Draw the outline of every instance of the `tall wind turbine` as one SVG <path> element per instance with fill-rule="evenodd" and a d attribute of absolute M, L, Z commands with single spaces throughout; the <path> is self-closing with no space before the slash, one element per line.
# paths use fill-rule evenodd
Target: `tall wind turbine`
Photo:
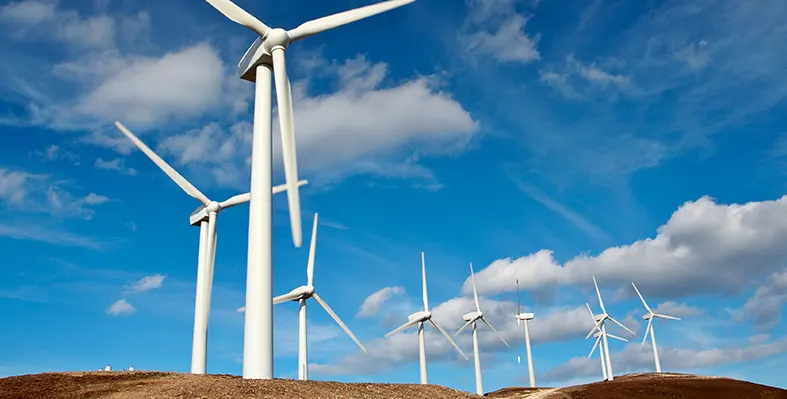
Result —
<path fill-rule="evenodd" d="M 662 314 L 654 313 L 648 305 L 634 283 L 632 281 L 632 285 L 640 298 L 648 313 L 648 314 L 642 316 L 644 320 L 648 320 L 648 324 L 643 336 L 642 346 L 646 342 L 649 334 L 651 339 L 656 369 L 656 372 L 661 372 L 661 368 L 658 354 L 653 323 L 654 318 L 660 318 L 674 320 L 681 320 L 679 318 Z"/>
<path fill-rule="evenodd" d="M 474 300 L 476 308 L 475 311 L 465 314 L 461 317 L 467 322 L 454 334 L 455 336 L 472 324 L 473 350 L 476 385 L 476 391 L 477 395 L 483 395 L 482 378 L 480 363 L 480 358 L 477 331 L 477 321 L 480 320 L 490 328 L 506 346 L 510 348 L 509 344 L 505 340 L 483 316 L 483 312 L 481 311 L 476 288 L 472 263 L 470 263 L 471 279 L 473 287 Z"/>
<path fill-rule="evenodd" d="M 595 277 L 592 277 L 599 301 L 599 304 L 602 310 L 602 314 L 598 316 L 598 320 L 596 324 L 586 337 L 586 339 L 590 338 L 597 329 L 601 331 L 600 338 L 602 339 L 605 350 L 604 353 L 606 363 L 608 380 L 613 380 L 613 376 L 607 337 L 611 335 L 606 332 L 605 320 L 609 320 L 618 325 L 633 335 L 637 334 L 613 318 L 606 312 Z M 597 319 L 595 315 L 593 319 Z"/>
<path fill-rule="evenodd" d="M 530 387 L 535 387 L 535 381 L 532 357 L 530 339 L 529 334 L 528 321 L 533 320 L 535 316 L 534 313 L 521 313 L 521 307 L 519 285 L 518 279 L 516 280 L 517 288 L 517 312 L 515 315 L 518 327 L 520 324 L 524 325 L 524 337 L 526 345 L 526 351 L 528 364 L 528 368 Z M 520 358 L 518 355 L 517 358 L 518 363 L 520 362 Z"/>
<path fill-rule="evenodd" d="M 463 357 L 468 360 L 466 356 L 454 341 L 432 318 L 432 314 L 429 310 L 426 281 L 424 254 L 422 251 L 422 273 L 423 295 L 424 310 L 416 312 L 408 316 L 408 322 L 388 333 L 384 336 L 387 338 L 399 332 L 417 324 L 418 328 L 419 351 L 420 371 L 420 384 L 427 384 L 427 374 L 425 348 L 424 325 L 427 321 L 440 331 L 440 332 Z"/>
<path fill-rule="evenodd" d="M 316 34 L 411 3 L 416 0 L 392 0 L 320 18 L 304 23 L 293 29 L 271 28 L 229 0 L 205 0 L 229 19 L 254 31 L 258 37 L 240 60 L 237 71 L 241 78 L 256 83 L 252 151 L 251 194 L 249 220 L 246 304 L 243 365 L 243 378 L 273 378 L 273 340 L 271 212 L 271 181 L 272 73 L 276 75 L 275 80 L 283 157 L 293 242 L 295 247 L 300 247 L 302 242 L 300 202 L 297 186 L 297 169 L 291 87 L 286 71 L 285 50 L 292 43 Z"/>
<path fill-rule="evenodd" d="M 603 374 L 603 379 L 606 381 L 608 378 L 608 374 L 606 363 L 606 358 L 608 358 L 608 348 L 601 342 L 603 331 L 599 328 L 595 328 L 595 332 L 592 336 L 596 338 L 596 340 L 592 349 L 587 358 L 593 357 L 592 356 L 595 351 L 596 347 L 599 347 L 600 353 L 599 357 L 601 361 L 601 365 Z M 586 303 L 587 308 L 592 318 L 594 323 L 601 319 L 601 315 L 594 315 L 588 303 Z M 605 334 L 610 338 L 612 338 L 626 342 L 629 340 L 610 334 Z"/>
<path fill-rule="evenodd" d="M 213 201 L 208 198 L 153 151 L 120 122 L 115 121 L 116 127 L 186 193 L 203 203 L 190 214 L 190 224 L 200 228 L 194 325 L 192 354 L 191 373 L 203 375 L 206 371 L 207 333 L 215 256 L 216 232 L 217 217 L 220 211 L 249 201 L 250 193 L 236 195 L 221 202 Z M 272 194 L 280 193 L 287 190 L 287 185 L 280 185 L 272 188 Z M 306 180 L 298 182 L 299 187 L 306 184 Z"/>
<path fill-rule="evenodd" d="M 286 294 L 277 297 L 273 299 L 273 303 L 277 304 L 289 301 L 294 301 L 299 303 L 299 320 L 298 341 L 299 345 L 298 380 L 308 380 L 308 357 L 307 334 L 306 309 L 306 302 L 309 298 L 313 298 L 336 322 L 364 352 L 368 352 L 356 337 L 328 305 L 315 291 L 313 275 L 314 275 L 314 264 L 316 248 L 316 240 L 318 221 L 318 216 L 315 212 L 307 269 L 307 284 L 296 288 Z"/>

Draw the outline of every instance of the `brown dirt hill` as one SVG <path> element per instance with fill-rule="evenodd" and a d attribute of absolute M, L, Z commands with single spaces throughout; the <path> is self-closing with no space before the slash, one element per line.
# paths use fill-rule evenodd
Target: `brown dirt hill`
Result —
<path fill-rule="evenodd" d="M 487 397 L 512 399 L 517 398 L 540 399 L 588 399 L 592 398 L 619 399 L 653 399 L 658 398 L 683 399 L 787 399 L 787 390 L 726 378 L 705 377 L 692 375 L 665 373 L 648 373 L 646 374 L 631 374 L 617 377 L 612 381 L 554 389 L 506 388 L 486 394 Z"/>
<path fill-rule="evenodd" d="M 198 376 L 189 374 L 135 371 L 131 372 L 115 371 L 111 372 L 92 372 L 48 373 L 10 377 L 0 379 L 0 399 L 201 399 L 304 398 L 314 399 L 375 398 L 405 399 L 418 398 L 438 399 L 449 398 L 480 398 L 475 395 L 435 385 L 398 384 L 345 383 L 316 381 L 272 380 L 244 380 L 238 376 L 222 375 L 206 375 Z"/>
<path fill-rule="evenodd" d="M 137 371 L 133 372 L 93 372 L 49 373 L 0 378 L 0 399 L 189 399 L 326 398 L 376 398 L 405 399 L 480 398 L 472 394 L 434 385 L 398 384 L 345 383 L 316 381 L 266 380 L 251 381 L 228 375 L 210 375 L 198 376 L 187 374 Z M 488 393 L 486 397 L 497 398 L 564 399 L 651 399 L 658 398 L 681 399 L 787 399 L 787 390 L 724 378 L 715 378 L 676 374 L 634 374 L 617 377 L 611 382 L 602 382 L 564 388 L 523 388 L 511 387 Z"/>

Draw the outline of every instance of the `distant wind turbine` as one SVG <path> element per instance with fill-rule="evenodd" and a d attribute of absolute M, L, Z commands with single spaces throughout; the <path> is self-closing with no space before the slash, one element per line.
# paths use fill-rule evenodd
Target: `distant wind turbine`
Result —
<path fill-rule="evenodd" d="M 476 310 L 462 316 L 466 323 L 453 335 L 456 335 L 472 324 L 473 349 L 476 384 L 476 395 L 483 395 L 482 378 L 480 363 L 480 358 L 477 331 L 477 321 L 481 321 L 494 332 L 505 345 L 510 348 L 509 344 L 505 340 L 484 317 L 480 307 L 474 277 L 472 263 L 470 263 L 471 279 L 473 287 L 473 293 Z"/>
<path fill-rule="evenodd" d="M 601 364 L 604 382 L 609 379 L 606 363 L 606 359 L 609 358 L 608 353 L 608 349 L 602 341 L 602 330 L 599 328 L 595 328 L 595 332 L 592 336 L 596 338 L 596 340 L 592 349 L 587 358 L 591 358 L 597 347 L 599 347 Z M 588 303 L 585 303 L 594 323 L 600 320 L 602 316 L 600 315 L 594 315 Z M 610 338 L 612 338 L 627 342 L 629 340 L 610 334 L 605 334 Z"/>
<path fill-rule="evenodd" d="M 535 316 L 534 313 L 521 313 L 521 307 L 519 285 L 518 279 L 516 280 L 517 288 L 517 312 L 515 315 L 518 327 L 520 324 L 524 325 L 524 337 L 526 345 L 526 351 L 528 364 L 528 368 L 530 387 L 535 387 L 535 381 L 530 339 L 529 334 L 528 321 L 533 320 Z M 518 364 L 520 360 L 519 356 L 517 356 Z"/>
<path fill-rule="evenodd" d="M 655 336 L 653 322 L 654 318 L 660 318 L 674 320 L 682 320 L 679 318 L 662 314 L 654 313 L 648 305 L 634 283 L 632 281 L 632 285 L 640 298 L 648 313 L 648 314 L 642 316 L 644 320 L 648 320 L 648 324 L 643 337 L 642 346 L 647 341 L 648 333 L 650 333 L 656 369 L 656 372 L 661 372 L 661 368 L 660 363 Z"/>
<path fill-rule="evenodd" d="M 599 301 L 599 304 L 602 310 L 602 314 L 598 316 L 598 320 L 596 324 L 586 337 L 586 339 L 590 338 L 597 330 L 601 330 L 600 338 L 602 339 L 605 350 L 604 353 L 606 363 L 608 380 L 612 381 L 614 379 L 612 369 L 607 336 L 613 336 L 606 332 L 605 320 L 609 320 L 618 325 L 633 335 L 637 334 L 607 314 L 595 277 L 592 277 Z"/>
<path fill-rule="evenodd" d="M 432 318 L 432 314 L 429 310 L 426 281 L 424 254 L 422 251 L 422 272 L 423 298 L 424 310 L 416 312 L 408 316 L 408 322 L 388 333 L 384 336 L 387 338 L 412 326 L 417 325 L 418 329 L 420 372 L 420 384 L 427 384 L 427 376 L 425 348 L 424 325 L 427 321 L 433 325 L 466 360 L 469 360 L 466 356 L 454 341 Z"/>
<path fill-rule="evenodd" d="M 250 193 L 235 195 L 221 202 L 212 201 L 168 164 L 120 122 L 116 121 L 115 126 L 185 192 L 202 203 L 190 216 L 190 225 L 200 227 L 195 312 L 192 352 L 191 374 L 204 374 L 206 370 L 207 334 L 210 302 L 211 298 L 216 241 L 217 237 L 216 230 L 217 215 L 220 211 L 250 201 Z M 280 185 L 272 188 L 272 195 L 288 190 L 286 185 Z M 304 180 L 297 183 L 299 187 L 308 182 Z"/>

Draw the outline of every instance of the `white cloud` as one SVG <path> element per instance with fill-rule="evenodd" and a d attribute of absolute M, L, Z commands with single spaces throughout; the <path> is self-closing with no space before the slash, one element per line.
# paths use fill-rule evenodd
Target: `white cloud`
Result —
<path fill-rule="evenodd" d="M 136 312 L 136 308 L 131 304 L 124 299 L 120 299 L 112 304 L 107 310 L 106 313 L 110 315 L 115 316 L 129 315 Z"/>
<path fill-rule="evenodd" d="M 757 329 L 762 330 L 774 329 L 781 321 L 781 314 L 785 304 L 787 304 L 787 270 L 783 270 L 774 273 L 768 278 L 764 285 L 758 288 L 754 294 L 735 315 L 738 320 L 748 320 L 752 321 Z"/>
<path fill-rule="evenodd" d="M 9 169 L 0 169 L 0 200 L 6 201 L 10 203 L 18 204 L 24 199 L 27 194 L 27 187 L 29 179 L 40 179 L 44 176 L 38 175 L 33 175 L 25 172 L 8 170 Z"/>
<path fill-rule="evenodd" d="M 203 42 L 177 51 L 167 53 L 160 57 L 135 57 L 125 60 L 123 67 L 116 69 L 114 73 L 78 102 L 74 110 L 81 114 L 108 121 L 118 118 L 130 126 L 146 127 L 175 118 L 195 115 L 219 104 L 222 93 L 223 65 L 215 49 Z"/>
<path fill-rule="evenodd" d="M 405 292 L 403 287 L 399 286 L 395 286 L 391 287 L 386 287 L 379 290 L 368 296 L 364 301 L 360 307 L 360 309 L 355 318 L 361 318 L 374 316 L 379 312 L 380 308 L 387 300 L 396 295 L 402 294 Z"/>
<path fill-rule="evenodd" d="M 101 249 L 105 244 L 93 238 L 53 228 L 41 226 L 37 224 L 0 224 L 0 236 L 18 239 L 35 241 L 64 246 L 82 247 L 92 249 Z"/>
<path fill-rule="evenodd" d="M 685 303 L 680 303 L 673 301 L 667 301 L 653 308 L 654 313 L 662 314 L 677 317 L 690 317 L 702 315 L 706 312 L 702 309 L 688 305 Z"/>
<path fill-rule="evenodd" d="M 296 133 L 299 170 L 310 174 L 310 180 L 316 184 L 333 182 L 349 175 L 361 173 L 375 174 L 384 177 L 417 179 L 436 185 L 434 174 L 415 162 L 425 155 L 453 153 L 464 148 L 477 130 L 477 125 L 469 113 L 448 93 L 439 90 L 440 83 L 435 78 L 419 77 L 392 87 L 383 87 L 382 83 L 387 73 L 387 65 L 383 63 L 371 64 L 362 55 L 325 69 L 324 73 L 340 82 L 342 88 L 330 94 L 308 95 L 309 80 L 293 83 Z M 216 123 L 178 135 L 168 137 L 161 142 L 160 149 L 178 157 L 178 162 L 199 169 L 207 169 L 219 185 L 247 185 L 252 124 L 248 122 L 241 122 L 231 126 L 228 132 Z M 279 165 L 281 153 L 279 142 L 278 119 L 274 118 L 274 165 Z"/>
<path fill-rule="evenodd" d="M 94 165 L 96 168 L 104 170 L 113 170 L 125 175 L 134 176 L 138 174 L 138 172 L 136 169 L 125 166 L 125 162 L 123 158 L 116 158 L 112 160 L 105 161 L 101 158 L 97 158 Z"/>
<path fill-rule="evenodd" d="M 0 10 L 0 21 L 19 29 L 11 36 L 21 38 L 36 38 L 61 41 L 77 47 L 96 48 L 106 48 L 114 45 L 115 33 L 115 20 L 105 15 L 101 15 L 85 18 L 75 11 L 58 9 L 58 2 L 50 0 L 24 0 L 5 5 Z"/>
<path fill-rule="evenodd" d="M 524 289 L 547 289 L 565 285 L 588 284 L 594 274 L 601 285 L 637 283 L 639 289 L 648 297 L 685 296 L 709 292 L 737 292 L 748 287 L 782 267 L 787 256 L 787 248 L 777 239 L 787 233 L 787 195 L 777 200 L 728 205 L 718 204 L 708 197 L 684 204 L 673 214 L 668 222 L 659 228 L 656 237 L 637 241 L 632 244 L 609 248 L 596 256 L 580 255 L 562 265 L 555 261 L 551 251 L 545 250 L 517 259 L 506 258 L 495 261 L 475 274 L 479 292 L 491 294 L 515 290 L 511 282 L 518 278 Z M 472 292 L 469 279 L 463 284 L 463 293 Z"/>
<path fill-rule="evenodd" d="M 488 1 L 467 0 L 468 16 L 465 27 L 459 37 L 459 45 L 467 51 L 473 57 L 488 55 L 500 62 L 507 62 L 530 63 L 538 60 L 542 57 L 537 49 L 537 44 L 540 39 L 540 33 L 532 37 L 525 32 L 525 27 L 530 17 L 517 13 L 515 0 L 500 0 Z M 490 33 L 488 28 L 492 28 Z"/>
<path fill-rule="evenodd" d="M 137 282 L 129 287 L 128 286 L 127 293 L 139 293 L 149 291 L 155 289 L 161 288 L 166 277 L 165 275 L 159 274 L 155 274 L 157 275 L 146 276 L 141 279 Z"/>
<path fill-rule="evenodd" d="M 79 156 L 70 151 L 64 150 L 59 146 L 52 144 L 47 146 L 44 150 L 37 150 L 33 152 L 33 154 L 42 158 L 43 160 L 48 162 L 60 160 L 64 160 L 72 162 L 75 165 L 79 165 Z"/>
<path fill-rule="evenodd" d="M 738 347 L 699 350 L 679 348 L 659 347 L 659 357 L 663 368 L 675 371 L 682 371 L 700 368 L 705 368 L 723 364 L 737 363 L 762 359 L 787 351 L 787 338 L 777 341 L 750 345 L 742 344 Z M 618 374 L 649 370 L 653 367 L 653 354 L 651 348 L 637 344 L 628 344 L 622 352 L 611 354 L 614 371 Z M 600 374 L 598 358 L 588 358 L 584 356 L 573 358 L 565 364 L 549 371 L 543 378 L 552 381 Z"/>

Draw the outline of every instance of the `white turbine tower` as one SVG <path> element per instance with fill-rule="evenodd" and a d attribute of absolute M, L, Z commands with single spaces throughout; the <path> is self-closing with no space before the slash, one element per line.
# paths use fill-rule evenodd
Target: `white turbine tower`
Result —
<path fill-rule="evenodd" d="M 477 321 L 480 320 L 490 328 L 506 346 L 510 348 L 509 344 L 505 340 L 492 326 L 483 316 L 483 312 L 481 311 L 476 288 L 472 263 L 470 263 L 471 279 L 473 287 L 474 300 L 476 308 L 475 311 L 465 314 L 462 317 L 466 322 L 458 331 L 454 333 L 455 336 L 472 324 L 473 350 L 476 385 L 476 395 L 483 395 L 482 378 L 480 363 L 480 358 L 477 331 Z"/>
<path fill-rule="evenodd" d="M 660 318 L 674 320 L 681 320 L 679 318 L 662 314 L 654 313 L 648 305 L 634 283 L 632 281 L 632 285 L 640 298 L 648 313 L 648 314 L 642 316 L 644 320 L 648 320 L 648 324 L 643 338 L 642 345 L 646 342 L 649 334 L 651 339 L 656 369 L 656 372 L 661 373 L 661 368 L 657 348 L 654 330 L 653 321 L 656 318 Z"/>
<path fill-rule="evenodd" d="M 357 338 L 328 305 L 315 291 L 313 283 L 314 266 L 316 247 L 316 240 L 318 221 L 318 216 L 315 212 L 307 269 L 307 284 L 296 288 L 286 294 L 277 297 L 273 299 L 273 303 L 277 304 L 289 301 L 294 301 L 299 303 L 299 320 L 298 341 L 299 345 L 298 380 L 308 380 L 308 357 L 307 334 L 306 309 L 306 302 L 309 298 L 313 298 L 336 322 L 363 351 L 368 352 Z M 245 311 L 241 307 L 238 312 Z"/>
<path fill-rule="evenodd" d="M 250 193 L 236 195 L 221 202 L 213 201 L 208 198 L 153 151 L 120 122 L 115 122 L 116 127 L 186 193 L 202 203 L 190 216 L 190 225 L 200 227 L 200 232 L 197 273 L 197 282 L 191 368 L 191 373 L 203 375 L 206 371 L 207 331 L 212 287 L 215 253 L 217 217 L 220 211 L 249 201 Z M 272 188 L 272 195 L 288 190 L 286 185 L 280 185 Z M 298 186 L 306 185 L 307 181 L 299 181 Z"/>
<path fill-rule="evenodd" d="M 606 346 L 602 341 L 602 337 L 603 331 L 599 328 L 595 327 L 595 332 L 593 336 L 596 340 L 592 349 L 588 356 L 589 359 L 595 351 L 596 347 L 599 347 L 601 364 L 604 381 L 608 380 L 608 372 L 606 364 L 606 358 L 608 358 L 608 350 Z M 587 308 L 594 323 L 595 323 L 601 319 L 603 315 L 594 315 L 588 303 L 586 303 Z M 629 340 L 608 333 L 605 336 L 626 342 Z"/>
<path fill-rule="evenodd" d="M 243 365 L 243 378 L 273 378 L 273 340 L 271 211 L 271 173 L 272 73 L 276 74 L 275 81 L 285 175 L 287 187 L 290 218 L 294 247 L 300 247 L 302 239 L 299 193 L 297 187 L 297 170 L 291 88 L 286 69 L 285 50 L 292 43 L 316 34 L 411 3 L 416 0 L 392 0 L 320 18 L 304 23 L 293 29 L 271 28 L 229 0 L 205 0 L 229 19 L 254 31 L 258 37 L 240 60 L 237 71 L 241 78 L 256 83 L 252 149 L 251 195 L 249 219 L 246 304 Z"/>
<path fill-rule="evenodd" d="M 528 320 L 533 320 L 535 316 L 534 313 L 521 313 L 521 308 L 519 286 L 518 278 L 516 281 L 517 287 L 517 312 L 515 316 L 517 322 L 517 326 L 524 325 L 524 337 L 526 345 L 526 352 L 528 364 L 528 370 L 530 387 L 535 387 L 535 381 L 533 364 L 528 324 Z M 520 361 L 520 357 L 518 354 L 517 358 L 518 364 Z"/>
<path fill-rule="evenodd" d="M 418 324 L 419 355 L 420 371 L 420 384 L 427 384 L 427 374 L 425 348 L 424 323 L 428 321 L 439 331 L 463 357 L 468 361 L 467 357 L 453 340 L 432 318 L 432 314 L 429 310 L 426 281 L 424 254 L 422 251 L 422 273 L 423 295 L 424 310 L 416 312 L 408 316 L 408 322 L 388 333 L 384 336 L 387 338 L 414 325 Z"/>
<path fill-rule="evenodd" d="M 600 338 L 602 339 L 605 350 L 604 353 L 607 371 L 608 380 L 613 380 L 613 376 L 607 337 L 611 335 L 606 332 L 605 320 L 609 320 L 618 325 L 635 336 L 634 332 L 607 314 L 595 277 L 593 277 L 594 284 L 597 294 L 599 300 L 599 304 L 602 310 L 602 314 L 598 316 L 598 320 L 596 324 L 586 337 L 586 339 L 590 338 L 597 330 L 601 330 Z M 595 315 L 593 319 L 597 319 Z"/>

